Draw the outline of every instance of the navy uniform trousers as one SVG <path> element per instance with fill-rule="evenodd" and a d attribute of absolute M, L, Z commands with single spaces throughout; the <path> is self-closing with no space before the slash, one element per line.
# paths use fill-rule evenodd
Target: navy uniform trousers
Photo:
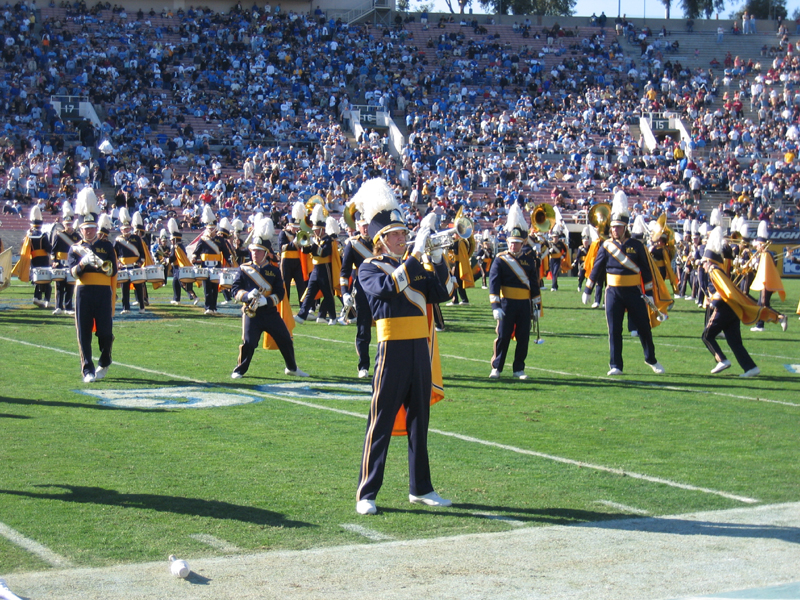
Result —
<path fill-rule="evenodd" d="M 274 339 L 284 359 L 286 368 L 295 372 L 297 368 L 292 338 L 283 320 L 278 312 L 272 311 L 271 313 L 263 314 L 256 313 L 254 317 L 243 315 L 243 342 L 240 346 L 238 364 L 234 371 L 243 375 L 248 371 L 255 351 L 258 346 L 262 333 L 266 332 Z"/>
<path fill-rule="evenodd" d="M 372 394 L 356 500 L 375 499 L 382 484 L 389 445 L 396 416 L 400 406 L 404 406 L 407 412 L 406 428 L 408 436 L 409 493 L 418 496 L 433 492 L 427 447 L 427 436 L 430 413 L 431 377 L 431 364 L 427 338 L 406 340 L 389 340 L 378 343 Z"/>
<path fill-rule="evenodd" d="M 358 282 L 357 277 L 354 286 L 355 293 L 354 298 L 356 310 L 356 323 L 357 327 L 355 341 L 356 349 L 358 356 L 358 370 L 369 370 L 370 365 L 369 348 L 371 340 L 372 316 L 370 307 L 365 293 Z"/>
<path fill-rule="evenodd" d="M 75 296 L 75 316 L 82 371 L 84 375 L 95 372 L 95 368 L 92 358 L 92 330 L 95 325 L 100 351 L 98 367 L 108 367 L 112 361 L 111 351 L 113 342 L 112 321 L 113 310 L 112 301 L 112 290 L 110 286 L 98 285 L 77 285 Z"/>
<path fill-rule="evenodd" d="M 304 279 L 300 259 L 294 258 L 282 258 L 280 265 L 281 269 L 281 274 L 285 287 L 287 302 L 290 298 L 291 283 L 294 281 L 298 296 L 298 303 L 300 303 L 306 289 L 308 282 Z"/>
<path fill-rule="evenodd" d="M 725 334 L 725 339 L 741 368 L 746 372 L 757 366 L 743 345 L 741 334 L 740 320 L 734 311 L 723 301 L 719 300 L 714 303 L 714 308 L 710 315 L 701 339 L 719 363 L 727 359 L 716 339 L 721 332 Z"/>
<path fill-rule="evenodd" d="M 501 308 L 506 314 L 497 324 L 496 329 L 497 337 L 494 344 L 494 352 L 491 363 L 492 368 L 502 372 L 506 359 L 512 335 L 516 338 L 516 348 L 512 367 L 514 373 L 525 369 L 525 360 L 528 354 L 531 323 L 531 302 L 527 300 L 520 300 L 501 298 Z"/>
<path fill-rule="evenodd" d="M 637 286 L 607 286 L 606 290 L 605 307 L 609 333 L 610 357 L 610 367 L 623 370 L 623 360 L 622 356 L 623 342 L 623 327 L 626 309 L 629 315 L 629 321 L 638 333 L 641 344 L 644 352 L 645 362 L 652 365 L 656 363 L 655 352 L 647 305 L 641 297 L 641 289 Z"/>
<path fill-rule="evenodd" d="M 301 297 L 301 306 L 298 315 L 305 320 L 314 305 L 316 296 L 318 292 L 322 292 L 322 299 L 320 305 L 319 317 L 329 319 L 336 318 L 335 308 L 334 293 L 331 281 L 330 268 L 330 263 L 323 263 L 315 266 L 309 278 L 308 284 L 303 295 Z"/>

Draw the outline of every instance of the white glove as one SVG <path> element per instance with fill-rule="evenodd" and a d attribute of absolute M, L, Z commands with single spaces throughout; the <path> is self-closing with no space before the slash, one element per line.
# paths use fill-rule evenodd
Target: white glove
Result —
<path fill-rule="evenodd" d="M 342 299 L 344 307 L 348 308 L 348 309 L 353 307 L 354 303 L 354 301 L 352 295 L 348 293 L 344 293 L 346 294 L 343 294 Z"/>
<path fill-rule="evenodd" d="M 440 247 L 436 247 L 431 251 L 430 255 L 432 262 L 437 264 L 442 262 L 443 256 L 443 249 Z"/>
<path fill-rule="evenodd" d="M 259 307 L 266 306 L 268 302 L 267 298 L 262 295 L 260 295 L 258 299 L 257 304 Z"/>
<path fill-rule="evenodd" d="M 93 264 L 92 256 L 91 254 L 87 254 L 81 258 L 79 265 L 80 267 L 85 268 Z"/>
<path fill-rule="evenodd" d="M 264 297 L 263 296 L 258 289 L 252 289 L 247 295 L 247 299 L 249 300 L 253 300 L 260 296 Z"/>
<path fill-rule="evenodd" d="M 493 318 L 498 321 L 502 320 L 505 316 L 503 309 L 499 308 L 497 308 L 492 310 Z"/>
<path fill-rule="evenodd" d="M 431 230 L 428 228 L 421 228 L 417 233 L 413 249 L 412 254 L 416 255 L 418 254 L 420 255 L 425 254 L 427 242 L 431 234 Z"/>
<path fill-rule="evenodd" d="M 583 292 L 581 298 L 582 304 L 587 305 L 590 297 L 590 294 L 586 292 Z"/>

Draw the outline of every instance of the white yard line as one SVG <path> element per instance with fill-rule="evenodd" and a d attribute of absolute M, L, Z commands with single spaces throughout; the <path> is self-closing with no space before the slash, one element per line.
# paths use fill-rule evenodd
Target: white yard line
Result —
<path fill-rule="evenodd" d="M 608 507 L 613 508 L 632 514 L 636 514 L 646 516 L 651 514 L 649 511 L 611 501 L 603 500 L 599 500 L 594 503 L 603 505 Z"/>
<path fill-rule="evenodd" d="M 41 544 L 25 536 L 3 523 L 0 523 L 0 535 L 13 544 L 37 556 L 45 562 L 55 567 L 65 568 L 74 566 L 69 560 L 57 554 Z"/>
<path fill-rule="evenodd" d="M 394 537 L 384 534 L 372 529 L 356 524 L 342 524 L 339 526 L 346 530 L 350 531 L 373 541 L 390 541 L 395 539 Z"/>
<path fill-rule="evenodd" d="M 208 534 L 191 534 L 189 537 L 204 544 L 226 553 L 237 553 L 241 552 L 241 549 L 234 545 L 224 540 L 220 539 Z"/>
<path fill-rule="evenodd" d="M 708 488 L 704 488 L 615 468 L 584 462 L 489 441 L 461 434 L 430 428 L 430 432 L 468 442 L 501 449 L 519 454 L 538 457 L 561 463 L 629 477 L 696 492 L 700 492 L 719 496 L 745 503 L 757 503 L 759 500 Z M 247 391 L 250 394 L 316 409 L 365 419 L 367 415 L 308 402 L 273 395 L 253 389 Z M 194 382 L 217 388 L 240 393 L 241 389 L 228 387 L 223 385 L 190 378 L 122 363 L 114 363 L 115 365 L 162 376 Z M 0 340 L 23 344 L 24 345 L 71 355 L 78 357 L 77 353 L 0 336 Z"/>

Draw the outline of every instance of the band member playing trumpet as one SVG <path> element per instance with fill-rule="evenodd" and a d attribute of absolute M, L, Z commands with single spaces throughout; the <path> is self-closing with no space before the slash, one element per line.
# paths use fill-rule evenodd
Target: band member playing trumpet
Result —
<path fill-rule="evenodd" d="M 243 303 L 243 336 L 239 351 L 238 364 L 230 376 L 234 379 L 240 379 L 248 370 L 262 334 L 269 335 L 277 345 L 283 357 L 285 365 L 285 374 L 308 378 L 308 374 L 300 370 L 297 366 L 292 338 L 277 308 L 285 294 L 285 290 L 279 268 L 268 260 L 267 256 L 271 249 L 270 237 L 267 233 L 267 219 L 263 219 L 259 224 L 248 247 L 253 261 L 242 264 L 231 288 L 231 292 L 236 300 Z"/>
<path fill-rule="evenodd" d="M 623 375 L 622 342 L 623 324 L 626 310 L 636 330 L 644 351 L 645 362 L 658 374 L 665 373 L 664 368 L 656 359 L 649 314 L 646 302 L 642 294 L 642 284 L 646 295 L 653 296 L 653 276 L 647 251 L 643 243 L 629 236 L 627 229 L 630 219 L 627 197 L 623 190 L 615 193 L 612 206 L 610 229 L 612 239 L 604 241 L 600 248 L 582 296 L 582 304 L 587 304 L 595 281 L 602 277 L 606 277 L 607 285 L 605 304 L 609 335 L 610 367 L 608 375 Z"/>
<path fill-rule="evenodd" d="M 489 290 L 493 316 L 497 322 L 496 334 L 490 378 L 498 379 L 503 369 L 512 336 L 517 340 L 513 364 L 513 376 L 522 379 L 526 379 L 525 362 L 528 351 L 532 318 L 538 318 L 541 305 L 541 297 L 539 285 L 539 260 L 532 248 L 524 244 L 527 237 L 527 226 L 521 206 L 515 203 L 510 209 L 506 225 L 508 246 L 508 251 L 499 253 L 492 265 L 490 273 Z"/>
<path fill-rule="evenodd" d="M 85 383 L 90 383 L 104 379 L 112 362 L 114 291 L 116 285 L 117 255 L 110 241 L 98 238 L 98 213 L 96 196 L 90 186 L 79 191 L 76 203 L 80 233 L 83 240 L 69 248 L 67 264 L 76 280 L 75 305 L 75 318 L 80 354 L 82 376 Z M 96 329 L 100 355 L 96 369 L 92 357 L 92 329 Z"/>
<path fill-rule="evenodd" d="M 408 230 L 393 191 L 383 179 L 376 183 L 366 182 L 372 189 L 364 204 L 364 215 L 369 224 L 369 234 L 375 245 L 375 257 L 365 260 L 358 274 L 377 326 L 378 343 L 372 394 L 356 495 L 356 512 L 363 515 L 375 514 L 377 510 L 375 501 L 382 485 L 388 449 L 397 416 L 402 407 L 406 412 L 405 425 L 408 435 L 409 502 L 435 507 L 451 506 L 451 501 L 440 497 L 434 490 L 428 458 L 427 438 L 433 385 L 431 355 L 436 340 L 432 336 L 427 305 L 447 300 L 453 289 L 441 246 L 432 247 L 429 257 L 424 256 L 431 233 L 432 214 L 424 219 L 417 234 L 411 255 L 403 262 Z M 430 262 L 433 271 L 425 270 L 422 261 Z"/>

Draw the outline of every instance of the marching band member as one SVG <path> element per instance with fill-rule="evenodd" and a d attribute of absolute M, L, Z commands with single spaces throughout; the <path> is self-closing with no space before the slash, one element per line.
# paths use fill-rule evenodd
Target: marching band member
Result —
<path fill-rule="evenodd" d="M 142 240 L 138 235 L 133 233 L 131 218 L 127 208 L 123 207 L 119 210 L 120 233 L 113 246 L 119 261 L 119 268 L 127 270 L 140 267 L 144 264 L 145 253 Z M 144 283 L 132 284 L 122 282 L 122 315 L 129 314 L 131 309 L 130 296 L 130 285 L 133 285 L 135 294 L 139 307 L 140 314 L 145 312 L 144 289 Z"/>
<path fill-rule="evenodd" d="M 98 229 L 98 239 L 103 240 L 108 240 L 108 237 L 113 229 L 113 224 L 110 216 L 105 213 L 101 213 L 97 219 Z"/>
<path fill-rule="evenodd" d="M 706 295 L 712 311 L 701 338 L 718 363 L 711 371 L 713 375 L 729 368 L 731 364 L 722 351 L 716 338 L 720 333 L 724 333 L 726 341 L 743 371 L 740 377 L 752 377 L 759 374 L 760 370 L 743 345 L 741 334 L 740 322 L 747 324 L 766 321 L 779 323 L 784 332 L 787 328 L 788 320 L 786 316 L 780 314 L 767 307 L 761 307 L 736 287 L 724 271 L 722 251 L 724 242 L 722 228 L 718 225 L 709 235 L 704 254 L 703 265 L 709 276 L 709 287 Z"/>
<path fill-rule="evenodd" d="M 435 344 L 427 314 L 427 305 L 444 301 L 451 295 L 453 286 L 440 247 L 431 251 L 432 273 L 423 267 L 422 260 L 431 231 L 432 215 L 424 219 L 417 234 L 411 255 L 403 262 L 408 230 L 391 187 L 383 180 L 364 202 L 364 219 L 369 223 L 368 231 L 375 248 L 375 257 L 364 261 L 359 271 L 359 277 L 377 325 L 378 344 L 373 381 L 373 391 L 368 419 L 356 497 L 356 512 L 363 515 L 377 513 L 375 501 L 382 484 L 388 448 L 396 418 L 402 407 L 406 412 L 405 424 L 408 434 L 409 502 L 439 507 L 450 506 L 452 502 L 442 498 L 435 492 L 432 484 L 428 457 L 427 442 L 432 384 L 431 344 Z"/>
<path fill-rule="evenodd" d="M 286 288 L 286 298 L 290 298 L 291 283 L 294 282 L 298 296 L 298 301 L 301 301 L 307 287 L 309 275 L 305 255 L 301 253 L 301 248 L 297 241 L 297 234 L 300 230 L 300 225 L 307 218 L 305 205 L 298 200 L 292 207 L 291 220 L 284 228 L 279 235 L 278 244 L 280 249 L 282 277 Z"/>
<path fill-rule="evenodd" d="M 583 305 L 587 303 L 595 281 L 604 276 L 607 282 L 605 305 L 609 333 L 610 363 L 609 376 L 623 375 L 622 342 L 623 315 L 628 312 L 643 347 L 645 360 L 655 373 L 664 373 L 666 369 L 656 360 L 648 308 L 642 294 L 642 284 L 644 284 L 644 293 L 652 298 L 653 290 L 653 277 L 647 250 L 642 242 L 628 237 L 627 228 L 630 219 L 627 197 L 623 191 L 618 191 L 613 198 L 610 227 L 611 239 L 605 241 L 600 248 L 582 296 Z"/>
<path fill-rule="evenodd" d="M 169 259 L 171 252 L 169 241 L 169 235 L 166 229 L 162 228 L 158 233 L 157 240 L 153 245 L 151 249 L 151 254 L 155 264 L 161 265 L 164 270 L 164 280 L 163 285 L 167 285 L 167 279 L 169 271 Z"/>
<path fill-rule="evenodd" d="M 300 324 L 304 323 L 315 302 L 318 292 L 323 295 L 317 322 L 326 322 L 330 325 L 336 325 L 334 276 L 338 282 L 338 277 L 340 270 L 340 258 L 338 252 L 338 243 L 331 236 L 326 233 L 326 220 L 323 206 L 319 203 L 313 207 L 311 218 L 313 225 L 313 241 L 303 248 L 301 252 L 312 255 L 313 269 L 309 278 L 307 287 L 302 297 L 300 310 L 295 317 L 295 321 Z"/>
<path fill-rule="evenodd" d="M 82 375 L 84 383 L 90 383 L 104 379 L 112 361 L 114 297 L 118 261 L 114 246 L 106 239 L 98 239 L 97 199 L 91 187 L 86 187 L 77 194 L 76 212 L 79 216 L 79 230 L 83 241 L 72 246 L 68 253 L 67 264 L 76 280 L 75 303 L 75 318 L 80 354 Z M 95 328 L 100 352 L 100 356 L 96 369 L 92 357 L 92 336 Z"/>
<path fill-rule="evenodd" d="M 236 251 L 231 241 L 231 237 L 233 233 L 233 228 L 232 224 L 228 218 L 224 217 L 219 223 L 218 232 L 228 250 L 229 263 L 224 266 L 238 267 L 238 263 L 236 259 Z M 224 305 L 234 300 L 231 292 L 228 288 L 221 291 L 224 299 L 220 304 Z"/>
<path fill-rule="evenodd" d="M 236 267 L 240 264 L 249 260 L 249 252 L 241 237 L 244 230 L 244 222 L 237 218 L 232 221 L 233 233 L 230 241 L 233 249 L 232 258 L 232 266 Z"/>
<path fill-rule="evenodd" d="M 566 236 L 561 228 L 566 227 L 563 223 L 563 221 L 559 221 L 554 228 L 553 236 L 557 239 L 549 246 L 549 266 L 551 278 L 551 292 L 558 291 L 558 280 L 561 270 L 563 260 L 569 256 L 569 250 L 566 244 Z M 561 213 L 557 213 L 559 218 Z"/>
<path fill-rule="evenodd" d="M 482 281 L 482 289 L 488 289 L 487 280 L 494 257 L 494 251 L 492 247 L 491 236 L 487 229 L 482 236 L 482 242 L 475 255 L 477 260 L 481 275 Z"/>
<path fill-rule="evenodd" d="M 53 265 L 58 268 L 66 268 L 69 249 L 72 245 L 80 241 L 80 234 L 75 231 L 73 222 L 74 212 L 69 202 L 65 201 L 62 206 L 62 217 L 61 221 L 63 229 L 54 227 L 51 233 L 51 241 Z M 58 315 L 63 312 L 69 315 L 74 315 L 73 300 L 75 284 L 66 280 L 56 282 L 56 307 L 52 314 Z"/>
<path fill-rule="evenodd" d="M 371 341 L 371 335 L 372 317 L 367 299 L 358 278 L 358 271 L 363 261 L 373 256 L 373 243 L 368 234 L 368 224 L 362 217 L 360 209 L 355 218 L 358 234 L 349 238 L 344 247 L 339 281 L 344 305 L 348 310 L 355 305 L 356 311 L 356 322 L 357 326 L 355 342 L 358 359 L 358 378 L 367 377 L 370 365 L 369 356 L 369 345 Z M 361 208 L 362 199 L 368 197 L 372 184 L 364 183 L 352 200 Z M 342 322 L 346 317 L 346 312 L 339 321 Z"/>
<path fill-rule="evenodd" d="M 205 225 L 205 229 L 196 246 L 192 258 L 193 264 L 208 268 L 220 268 L 230 257 L 227 245 L 222 237 L 217 234 L 217 219 L 209 205 L 203 207 L 202 221 Z M 218 283 L 206 278 L 203 283 L 205 300 L 205 315 L 217 315 Z"/>
<path fill-rule="evenodd" d="M 267 227 L 273 223 L 270 218 L 266 217 L 258 221 L 248 248 L 253 261 L 242 264 L 232 286 L 231 291 L 236 300 L 243 303 L 243 332 L 242 343 L 239 348 L 238 364 L 230 376 L 234 379 L 240 379 L 247 373 L 262 333 L 271 337 L 282 354 L 285 365 L 285 374 L 308 378 L 308 374 L 299 369 L 296 362 L 292 337 L 278 309 L 285 295 L 285 291 L 279 267 L 268 260 L 271 249 L 271 237 L 274 233 L 274 229 L 270 232 Z"/>
<path fill-rule="evenodd" d="M 172 271 L 173 281 L 172 285 L 173 293 L 172 305 L 179 305 L 181 297 L 181 290 L 185 289 L 190 299 L 195 306 L 198 302 L 198 299 L 192 288 L 193 282 L 185 283 L 181 283 L 177 270 L 180 267 L 190 267 L 192 264 L 187 255 L 186 250 L 182 242 L 182 233 L 175 218 L 169 218 L 167 225 L 170 236 L 170 252 L 168 260 L 168 264 Z M 168 269 L 165 265 L 165 275 Z"/>
<path fill-rule="evenodd" d="M 524 369 L 528 350 L 532 318 L 538 318 L 541 306 L 541 297 L 538 278 L 539 272 L 539 260 L 531 247 L 523 244 L 527 237 L 527 226 L 522 209 L 516 202 L 510 207 L 506 225 L 508 250 L 500 253 L 492 264 L 489 281 L 489 290 L 493 316 L 497 322 L 493 356 L 491 362 L 492 369 L 489 377 L 495 379 L 499 378 L 503 369 L 512 336 L 516 338 L 516 348 L 512 368 L 514 377 L 521 379 L 528 379 Z"/>
<path fill-rule="evenodd" d="M 742 221 L 739 229 L 742 239 L 739 252 L 739 273 L 734 281 L 743 293 L 749 294 L 750 287 L 755 277 L 755 270 L 752 266 L 756 259 L 754 249 L 750 245 L 750 232 L 747 222 Z"/>
<path fill-rule="evenodd" d="M 771 298 L 774 292 L 778 292 L 781 300 L 785 300 L 785 293 L 780 275 L 777 270 L 777 259 L 775 253 L 769 250 L 768 229 L 767 222 L 762 220 L 759 224 L 755 244 L 755 250 L 757 265 L 750 289 L 759 292 L 758 306 L 769 308 Z M 760 319 L 750 331 L 757 332 L 762 332 L 764 327 L 764 319 Z"/>
<path fill-rule="evenodd" d="M 456 284 L 451 301 L 446 304 L 448 306 L 469 305 L 469 300 L 465 289 L 474 287 L 474 278 L 470 262 L 470 258 L 474 245 L 473 240 L 458 237 L 450 246 L 449 251 L 453 258 L 453 262 L 451 268 L 453 277 L 455 278 Z M 452 225 L 453 227 L 461 215 L 461 208 L 459 211 Z"/>
<path fill-rule="evenodd" d="M 582 291 L 584 282 L 586 277 L 586 267 L 585 262 L 591 243 L 591 229 L 588 225 L 583 228 L 581 235 L 581 246 L 576 250 L 573 261 L 573 268 L 577 269 L 578 285 L 578 291 Z"/>
<path fill-rule="evenodd" d="M 37 204 L 31 209 L 30 216 L 31 227 L 27 233 L 20 251 L 20 258 L 13 268 L 11 273 L 23 281 L 31 281 L 33 275 L 32 270 L 36 268 L 46 268 L 50 266 L 50 256 L 52 249 L 49 237 L 43 233 L 42 228 L 43 219 L 41 210 Z M 45 283 L 35 283 L 33 304 L 40 308 L 49 308 L 52 291 L 51 282 Z"/>

